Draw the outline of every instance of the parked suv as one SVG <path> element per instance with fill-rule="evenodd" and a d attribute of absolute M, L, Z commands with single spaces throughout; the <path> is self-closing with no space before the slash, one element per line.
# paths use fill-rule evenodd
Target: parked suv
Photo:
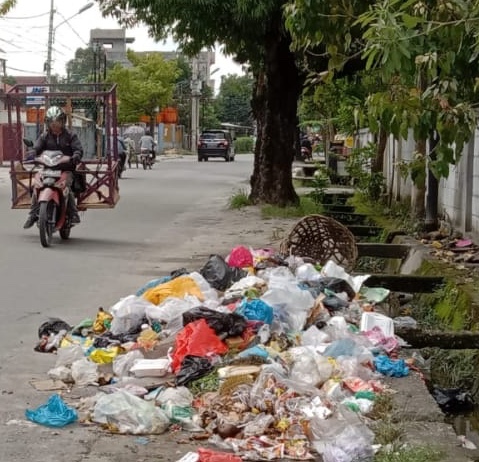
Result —
<path fill-rule="evenodd" d="M 206 130 L 203 130 L 198 140 L 197 151 L 199 163 L 204 160 L 207 161 L 209 157 L 223 157 L 226 162 L 234 161 L 234 155 L 235 157 L 233 142 L 234 139 L 228 130 L 218 129 L 210 129 Z"/>

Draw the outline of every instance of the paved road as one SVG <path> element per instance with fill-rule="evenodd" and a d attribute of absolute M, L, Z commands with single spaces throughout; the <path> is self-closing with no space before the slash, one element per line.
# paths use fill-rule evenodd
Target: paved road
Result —
<path fill-rule="evenodd" d="M 28 382 L 33 379 L 43 379 L 56 360 L 52 355 L 33 352 L 38 326 L 50 316 L 58 316 L 73 324 L 94 315 L 98 306 L 109 307 L 121 297 L 133 292 L 149 279 L 160 276 L 162 256 L 168 256 L 172 265 L 181 263 L 181 258 L 173 261 L 175 245 L 195 236 L 195 226 L 207 223 L 209 210 L 225 206 L 229 197 L 240 188 L 244 188 L 252 169 L 252 155 L 237 156 L 235 163 L 227 163 L 222 160 L 199 163 L 192 157 L 160 161 L 152 171 L 128 170 L 121 181 L 121 199 L 116 209 L 99 211 L 93 210 L 85 212 L 80 226 L 72 230 L 72 240 L 63 243 L 56 236 L 53 248 L 45 249 L 40 246 L 37 229 L 22 230 L 27 211 L 10 209 L 10 186 L 6 168 L 0 168 L 0 379 L 0 462 L 17 461 L 126 461 L 154 460 L 141 458 L 141 452 L 150 453 L 153 449 L 152 442 L 146 449 L 135 443 L 133 437 L 118 437 L 121 444 L 113 443 L 114 438 L 92 428 L 62 429 L 58 431 L 26 423 L 23 419 L 25 408 L 33 408 L 45 402 L 50 393 L 36 391 Z M 186 451 L 179 448 L 162 460 L 178 460 Z M 214 223 L 210 223 L 214 239 Z"/>

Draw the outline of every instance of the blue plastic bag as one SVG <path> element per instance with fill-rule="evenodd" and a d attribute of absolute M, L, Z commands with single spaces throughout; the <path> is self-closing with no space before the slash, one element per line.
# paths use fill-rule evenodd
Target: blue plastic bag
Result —
<path fill-rule="evenodd" d="M 249 320 L 261 321 L 267 324 L 271 324 L 273 320 L 273 308 L 260 299 L 254 299 L 249 301 L 244 298 L 240 305 L 235 311 L 236 313 L 241 315 Z"/>
<path fill-rule="evenodd" d="M 407 376 L 409 372 L 409 368 L 407 367 L 403 359 L 392 360 L 388 357 L 384 355 L 378 355 L 374 360 L 376 370 L 384 375 L 392 377 L 400 377 Z"/>
<path fill-rule="evenodd" d="M 67 406 L 58 394 L 53 394 L 48 400 L 46 404 L 40 406 L 34 410 L 26 410 L 25 413 L 26 418 L 36 423 L 51 427 L 62 427 L 76 421 L 78 417 L 76 410 Z"/>

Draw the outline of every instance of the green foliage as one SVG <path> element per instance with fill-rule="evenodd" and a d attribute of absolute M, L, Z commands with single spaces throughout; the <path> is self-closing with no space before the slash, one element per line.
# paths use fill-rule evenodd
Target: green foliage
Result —
<path fill-rule="evenodd" d="M 246 206 L 252 205 L 248 195 L 247 191 L 243 190 L 238 190 L 235 194 L 231 196 L 228 202 L 228 205 L 230 209 L 238 209 L 242 208 Z"/>
<path fill-rule="evenodd" d="M 230 75 L 223 78 L 221 84 L 219 92 L 215 102 L 217 112 L 220 122 L 229 123 L 249 127 L 253 127 L 253 121 L 250 102 L 251 100 L 253 80 L 250 76 L 246 75 L 240 76 L 234 75 Z"/>
<path fill-rule="evenodd" d="M 374 202 L 379 200 L 384 189 L 385 181 L 383 174 L 378 172 L 371 172 L 371 162 L 376 158 L 377 145 L 373 143 L 370 143 L 363 148 L 353 149 L 347 163 L 347 168 L 348 172 L 353 179 L 358 192 L 365 196 L 369 200 Z"/>
<path fill-rule="evenodd" d="M 237 137 L 237 138 L 234 142 L 234 146 L 235 152 L 236 154 L 241 153 L 252 153 L 254 149 L 254 137 L 248 136 L 244 136 L 246 137 Z"/>
<path fill-rule="evenodd" d="M 392 451 L 387 449 L 380 450 L 374 457 L 374 462 L 440 462 L 443 458 L 443 453 L 437 449 L 429 446 L 427 447 L 407 447 L 403 449 L 399 448 Z"/>
<path fill-rule="evenodd" d="M 291 218 L 302 217 L 310 214 L 321 213 L 321 208 L 311 197 L 302 196 L 300 198 L 300 202 L 298 206 L 280 207 L 272 205 L 266 205 L 262 207 L 262 218 Z"/>
<path fill-rule="evenodd" d="M 130 68 L 124 68 L 118 64 L 107 74 L 107 81 L 118 85 L 118 98 L 119 102 L 118 119 L 120 123 L 137 122 L 140 116 L 144 114 L 153 118 L 158 110 L 168 105 L 172 100 L 175 82 L 179 72 L 175 61 L 165 61 L 161 54 L 150 54 L 146 56 L 129 51 L 127 56 L 134 66 Z"/>
<path fill-rule="evenodd" d="M 4 15 L 6 14 L 14 8 L 17 2 L 17 0 L 3 0 L 0 4 L 0 15 Z"/>

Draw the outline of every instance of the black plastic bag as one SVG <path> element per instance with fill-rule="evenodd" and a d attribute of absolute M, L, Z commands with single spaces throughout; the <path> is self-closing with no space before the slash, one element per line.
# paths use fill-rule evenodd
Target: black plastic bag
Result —
<path fill-rule="evenodd" d="M 241 279 L 247 275 L 247 272 L 239 268 L 231 268 L 220 255 L 211 255 L 208 261 L 200 271 L 200 273 L 212 287 L 220 291 L 224 291 L 228 288 L 235 282 Z"/>
<path fill-rule="evenodd" d="M 176 375 L 175 386 L 184 386 L 191 382 L 204 376 L 208 374 L 213 369 L 213 365 L 211 363 L 208 358 L 190 355 L 186 355 L 183 360 L 179 371 Z"/>
<path fill-rule="evenodd" d="M 330 291 L 336 293 L 340 293 L 345 292 L 350 300 L 354 299 L 356 295 L 354 290 L 346 280 L 340 278 L 330 277 L 324 277 L 316 281 L 309 281 L 302 284 L 302 288 L 304 288 L 310 292 L 313 296 L 315 298 L 326 291 Z"/>
<path fill-rule="evenodd" d="M 44 336 L 50 336 L 51 333 L 58 334 L 62 330 L 70 331 L 73 328 L 69 324 L 58 318 L 49 318 L 48 321 L 41 324 L 38 330 L 38 337 L 41 338 Z"/>
<path fill-rule="evenodd" d="M 223 339 L 229 336 L 238 336 L 242 334 L 246 328 L 247 324 L 247 320 L 242 316 L 236 313 L 226 313 L 220 312 L 204 307 L 200 306 L 183 313 L 183 324 L 184 326 L 191 322 L 204 318 L 209 326 L 213 329 L 218 336 Z"/>
<path fill-rule="evenodd" d="M 180 268 L 175 270 L 170 273 L 171 279 L 174 279 L 181 276 L 190 274 L 189 273 L 189 271 L 185 268 Z"/>
<path fill-rule="evenodd" d="M 456 388 L 444 389 L 437 386 L 434 386 L 431 394 L 443 412 L 447 414 L 456 414 L 473 410 L 475 406 L 475 402 L 470 393 L 460 388 Z"/>

